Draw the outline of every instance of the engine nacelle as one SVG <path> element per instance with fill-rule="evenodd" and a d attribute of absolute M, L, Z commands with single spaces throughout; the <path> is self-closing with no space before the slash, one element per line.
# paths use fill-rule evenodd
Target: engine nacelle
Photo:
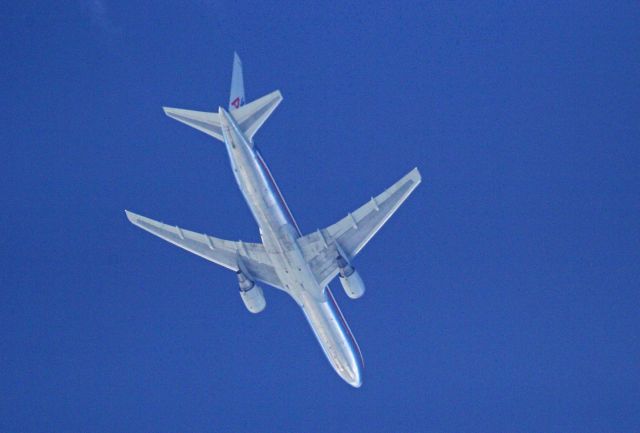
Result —
<path fill-rule="evenodd" d="M 348 297 L 355 299 L 362 297 L 365 291 L 365 286 L 362 279 L 359 274 L 352 265 L 347 262 L 342 256 L 337 256 L 337 262 L 339 269 L 339 275 L 341 284 Z"/>
<path fill-rule="evenodd" d="M 262 288 L 240 271 L 238 271 L 237 274 L 240 291 L 240 295 L 248 311 L 255 314 L 263 311 L 266 306 L 266 301 L 264 297 Z"/>

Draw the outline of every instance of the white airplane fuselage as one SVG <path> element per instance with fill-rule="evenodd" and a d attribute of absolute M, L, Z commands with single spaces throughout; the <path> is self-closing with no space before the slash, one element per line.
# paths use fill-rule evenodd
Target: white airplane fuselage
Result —
<path fill-rule="evenodd" d="M 362 357 L 357 344 L 329 288 L 323 288 L 319 286 L 297 242 L 301 234 L 268 169 L 260 154 L 244 135 L 231 114 L 220 107 L 219 111 L 225 143 L 235 178 L 240 189 L 259 227 L 262 241 L 274 268 L 285 289 L 293 298 L 301 308 L 326 356 L 335 370 L 346 382 L 355 387 L 360 387 L 362 380 Z"/>

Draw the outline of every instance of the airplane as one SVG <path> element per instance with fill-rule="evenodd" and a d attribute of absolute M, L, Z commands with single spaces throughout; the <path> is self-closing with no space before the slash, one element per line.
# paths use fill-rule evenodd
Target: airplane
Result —
<path fill-rule="evenodd" d="M 225 240 L 160 222 L 125 210 L 128 220 L 135 225 L 173 244 L 236 273 L 240 296 L 248 311 L 259 314 L 267 305 L 261 283 L 282 290 L 291 296 L 302 310 L 328 360 L 339 376 L 350 385 L 357 388 L 361 386 L 364 361 L 359 347 L 328 285 L 337 275 L 348 298 L 357 299 L 364 294 L 365 288 L 362 278 L 351 262 L 356 256 L 421 182 L 419 170 L 415 168 L 386 190 L 334 224 L 303 236 L 253 138 L 256 133 L 283 99 L 278 90 L 245 105 L 242 62 L 234 52 L 231 89 L 228 110 L 219 107 L 217 112 L 205 112 L 163 107 L 166 115 L 222 141 L 225 145 L 236 181 L 258 225 L 262 243 Z"/>

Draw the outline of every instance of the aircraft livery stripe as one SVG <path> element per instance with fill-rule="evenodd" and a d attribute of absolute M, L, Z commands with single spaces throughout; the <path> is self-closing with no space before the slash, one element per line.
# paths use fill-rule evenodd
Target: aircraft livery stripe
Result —
<path fill-rule="evenodd" d="M 280 200 L 284 207 L 290 219 L 297 231 L 300 237 L 302 235 L 301 231 L 286 202 L 267 165 L 258 149 L 256 147 L 256 154 L 265 172 L 268 176 L 272 185 L 273 185 L 278 195 Z"/>
<path fill-rule="evenodd" d="M 254 145 L 255 153 L 265 172 L 269 178 L 271 183 L 276 191 L 291 221 L 295 227 L 299 235 L 302 236 L 301 231 L 286 202 L 267 165 L 258 149 Z M 359 346 L 351 330 L 328 285 L 327 284 L 326 290 L 332 303 L 338 312 L 342 323 L 355 347 L 361 360 L 362 365 L 364 369 L 364 359 Z"/>

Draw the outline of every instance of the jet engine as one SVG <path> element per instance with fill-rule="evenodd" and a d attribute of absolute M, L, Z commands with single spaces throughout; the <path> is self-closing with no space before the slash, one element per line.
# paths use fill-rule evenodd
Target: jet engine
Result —
<path fill-rule="evenodd" d="M 237 273 L 238 283 L 240 290 L 240 295 L 246 307 L 250 312 L 255 314 L 263 311 L 266 306 L 266 301 L 264 297 L 262 288 L 249 278 L 240 270 Z"/>
<path fill-rule="evenodd" d="M 339 275 L 341 284 L 346 294 L 352 299 L 357 299 L 363 296 L 365 290 L 365 286 L 362 279 L 359 274 L 355 269 L 345 258 L 338 254 L 336 261 L 339 268 Z"/>

